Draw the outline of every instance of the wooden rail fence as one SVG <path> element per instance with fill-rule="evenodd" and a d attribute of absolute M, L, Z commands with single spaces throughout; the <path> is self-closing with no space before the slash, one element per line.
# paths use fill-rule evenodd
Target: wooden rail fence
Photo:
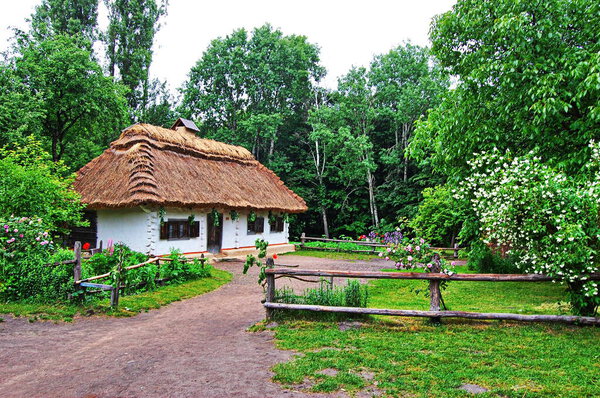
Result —
<path fill-rule="evenodd" d="M 160 267 L 160 261 L 173 261 L 173 259 L 166 257 L 154 257 L 144 262 L 126 267 L 122 267 L 122 263 L 119 263 L 117 269 L 117 280 L 111 285 L 92 282 L 102 279 L 110 277 L 111 272 L 82 279 L 82 253 L 93 254 L 98 253 L 102 251 L 102 242 L 100 242 L 100 247 L 84 251 L 82 249 L 82 245 L 80 241 L 76 241 L 74 245 L 74 259 L 58 262 L 46 264 L 46 266 L 56 266 L 73 264 L 73 272 L 74 282 L 76 290 L 84 288 L 94 288 L 100 291 L 110 291 L 110 303 L 111 307 L 118 307 L 120 290 L 126 286 L 121 286 L 121 279 L 120 281 L 121 272 L 143 267 L 153 263 Z M 186 261 L 193 261 L 193 259 L 186 259 Z M 202 255 L 201 259 L 204 259 L 204 255 Z M 163 278 L 161 282 L 166 281 Z M 116 285 L 120 288 L 115 288 Z"/>
<path fill-rule="evenodd" d="M 308 248 L 311 250 L 318 250 L 342 252 L 365 253 L 376 254 L 378 248 L 386 248 L 388 245 L 380 243 L 364 241 L 347 240 L 311 237 L 307 236 L 303 232 L 300 239 L 300 248 L 303 249 Z M 318 241 L 336 243 L 352 243 L 361 246 L 369 247 L 372 249 L 366 250 L 360 250 L 342 249 L 339 244 L 338 247 L 320 247 L 306 246 L 306 241 Z M 441 251 L 453 251 L 453 257 L 457 260 L 459 250 L 464 249 L 455 244 L 454 247 L 431 247 L 432 250 Z"/>
<path fill-rule="evenodd" d="M 461 318 L 491 320 L 509 320 L 531 322 L 547 322 L 578 323 L 584 325 L 600 325 L 600 317 L 591 317 L 556 315 L 527 315 L 508 313 L 486 313 L 440 310 L 441 293 L 439 285 L 441 281 L 533 282 L 552 281 L 552 278 L 544 275 L 534 274 L 459 274 L 449 275 L 437 272 L 426 273 L 414 272 L 382 272 L 360 271 L 318 270 L 269 268 L 266 271 L 267 290 L 264 306 L 267 312 L 267 318 L 271 318 L 274 310 L 302 310 L 324 312 L 332 312 L 417 317 L 426 317 L 438 322 L 442 318 Z M 313 276 L 331 278 L 389 279 L 404 280 L 429 280 L 430 298 L 430 311 L 349 307 L 326 306 L 279 303 L 275 301 L 275 278 L 286 277 L 298 278 L 303 276 Z M 591 280 L 600 280 L 600 273 L 591 275 Z"/>

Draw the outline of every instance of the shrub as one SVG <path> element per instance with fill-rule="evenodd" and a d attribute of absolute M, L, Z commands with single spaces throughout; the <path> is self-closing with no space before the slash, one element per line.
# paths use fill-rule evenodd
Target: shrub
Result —
<path fill-rule="evenodd" d="M 514 257 L 508 256 L 504 258 L 501 256 L 492 252 L 492 250 L 480 241 L 475 243 L 474 243 L 469 253 L 468 264 L 469 269 L 482 273 L 511 274 L 522 273 L 515 261 Z"/>
<path fill-rule="evenodd" d="M 7 301 L 15 301 L 20 300 L 44 302 L 49 301 L 66 300 L 69 293 L 73 292 L 73 278 L 72 265 L 47 266 L 48 263 L 73 258 L 73 253 L 65 250 L 55 251 L 55 246 L 48 231 L 47 225 L 40 218 L 14 217 L 6 219 L 0 219 L 0 299 Z"/>
<path fill-rule="evenodd" d="M 473 170 L 472 176 L 466 179 L 458 196 L 471 202 L 480 224 L 480 233 L 484 243 L 508 247 L 518 267 L 525 272 L 546 274 L 567 285 L 567 291 L 573 312 L 579 315 L 594 315 L 600 302 L 600 291 L 598 282 L 589 280 L 590 274 L 599 271 L 597 254 L 600 249 L 600 226 L 598 221 L 600 194 L 600 147 L 592 142 L 590 146 L 593 154 L 585 173 L 573 178 L 545 164 L 533 153 L 520 157 L 515 157 L 509 152 L 502 154 L 497 151 L 482 154 L 470 163 Z"/>
<path fill-rule="evenodd" d="M 368 287 L 355 280 L 348 280 L 347 285 L 343 286 L 332 286 L 329 282 L 322 280 L 317 288 L 309 288 L 304 291 L 302 295 L 296 295 L 292 289 L 285 287 L 277 290 L 275 294 L 277 301 L 295 304 L 318 305 L 328 306 L 367 307 L 368 295 Z"/>
<path fill-rule="evenodd" d="M 189 262 L 182 254 L 181 251 L 173 249 L 167 258 L 171 259 L 173 261 L 165 261 L 160 269 L 160 277 L 163 279 L 167 279 L 166 284 L 174 284 L 183 282 L 189 280 L 198 278 L 211 277 L 211 272 L 210 271 L 212 267 L 208 264 L 208 259 L 200 259 L 196 258 Z"/>

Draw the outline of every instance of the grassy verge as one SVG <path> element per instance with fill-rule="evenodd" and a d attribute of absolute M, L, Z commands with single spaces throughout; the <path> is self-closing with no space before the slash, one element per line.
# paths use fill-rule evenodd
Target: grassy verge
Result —
<path fill-rule="evenodd" d="M 119 308 L 115 310 L 110 308 L 108 299 L 99 299 L 83 305 L 67 304 L 57 304 L 53 305 L 47 304 L 23 303 L 0 303 L 0 314 L 11 314 L 18 317 L 22 316 L 29 317 L 31 321 L 39 319 L 44 320 L 60 320 L 71 321 L 76 315 L 83 315 L 102 314 L 112 316 L 132 316 L 143 311 L 159 308 L 172 302 L 194 297 L 211 291 L 230 281 L 232 276 L 229 272 L 217 269 L 212 269 L 212 277 L 190 281 L 177 285 L 165 286 L 152 291 L 130 296 L 124 296 L 120 298 Z"/>
<path fill-rule="evenodd" d="M 289 387 L 317 392 L 346 391 L 353 393 L 381 393 L 385 396 L 437 397 L 464 397 L 472 395 L 457 388 L 464 384 L 475 384 L 490 390 L 481 397 L 594 397 L 600 390 L 600 328 L 544 324 L 528 324 L 492 321 L 445 320 L 441 326 L 430 325 L 425 319 L 371 317 L 354 328 L 343 328 L 336 322 L 284 320 L 275 328 L 278 348 L 295 350 L 302 354 L 292 360 L 274 367 L 275 380 Z M 563 288 L 550 283 L 510 283 L 452 282 L 443 293 L 447 305 L 454 310 L 468 310 L 482 312 L 561 313 L 566 309 L 556 304 L 562 297 Z M 428 299 L 421 294 L 417 296 L 413 290 L 427 287 L 425 282 L 378 280 L 370 284 L 370 307 L 420 309 L 428 309 Z"/>
<path fill-rule="evenodd" d="M 365 254 L 359 253 L 352 253 L 338 252 L 324 251 L 305 249 L 297 249 L 297 251 L 283 254 L 281 255 L 292 255 L 312 257 L 320 258 L 324 258 L 344 260 L 353 261 L 360 261 L 371 260 L 379 257 L 376 255 Z"/>

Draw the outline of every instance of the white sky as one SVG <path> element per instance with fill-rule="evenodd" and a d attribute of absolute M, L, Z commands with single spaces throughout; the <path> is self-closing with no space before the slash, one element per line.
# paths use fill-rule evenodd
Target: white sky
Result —
<path fill-rule="evenodd" d="M 353 66 L 367 66 L 374 55 L 383 53 L 409 39 L 413 44 L 428 45 L 428 34 L 431 17 L 449 10 L 456 0 L 373 0 L 369 1 L 307 0 L 296 1 L 276 0 L 219 0 L 215 1 L 189 0 L 170 0 L 167 17 L 163 21 L 163 27 L 155 39 L 153 63 L 151 67 L 151 75 L 167 81 L 172 90 L 181 86 L 191 68 L 206 49 L 212 39 L 230 34 L 234 29 L 243 28 L 251 30 L 268 22 L 286 34 L 300 34 L 308 37 L 309 42 L 316 44 L 321 48 L 321 63 L 328 71 L 322 85 L 335 89 L 338 77 L 344 74 Z M 25 18 L 29 17 L 41 0 L 0 0 L 0 52 L 8 47 L 11 34 L 9 26 L 27 29 Z M 101 26 L 105 24 L 105 13 L 101 13 Z"/>

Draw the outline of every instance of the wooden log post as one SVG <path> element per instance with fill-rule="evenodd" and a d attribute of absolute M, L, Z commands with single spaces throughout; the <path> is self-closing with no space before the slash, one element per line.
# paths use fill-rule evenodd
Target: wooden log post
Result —
<path fill-rule="evenodd" d="M 430 311 L 440 311 L 441 296 L 440 285 L 440 280 L 430 280 L 429 284 L 430 292 Z M 440 256 L 436 252 L 433 257 L 433 266 L 431 272 L 434 273 L 441 273 Z M 430 317 L 431 322 L 437 324 L 441 323 L 441 317 Z"/>
<path fill-rule="evenodd" d="M 301 237 L 300 242 L 301 240 L 300 246 L 303 250 L 305 246 L 305 240 L 306 236 L 304 231 L 301 235 Z"/>
<path fill-rule="evenodd" d="M 453 255 L 455 259 L 458 259 L 458 254 L 459 248 L 458 243 L 455 243 L 454 246 L 454 255 Z"/>
<path fill-rule="evenodd" d="M 80 280 L 82 273 L 81 263 L 82 259 L 82 245 L 80 241 L 76 241 L 74 245 L 74 252 L 75 260 L 73 268 L 73 272 L 74 282 L 76 282 Z M 76 301 L 83 302 L 83 294 L 76 294 L 81 290 L 85 291 L 78 283 L 74 283 L 75 295 Z M 70 297 L 73 298 L 73 296 Z"/>
<path fill-rule="evenodd" d="M 266 283 L 267 281 L 265 303 L 273 303 L 275 300 L 275 275 L 268 273 L 266 275 Z M 266 316 L 267 320 L 271 320 L 273 316 L 273 309 L 266 307 Z"/>
<path fill-rule="evenodd" d="M 114 309 L 118 308 L 120 291 L 121 281 L 121 274 L 123 270 L 124 254 L 123 249 L 119 253 L 119 258 L 117 267 L 116 278 L 114 282 L 113 289 L 111 290 L 110 305 Z"/>

